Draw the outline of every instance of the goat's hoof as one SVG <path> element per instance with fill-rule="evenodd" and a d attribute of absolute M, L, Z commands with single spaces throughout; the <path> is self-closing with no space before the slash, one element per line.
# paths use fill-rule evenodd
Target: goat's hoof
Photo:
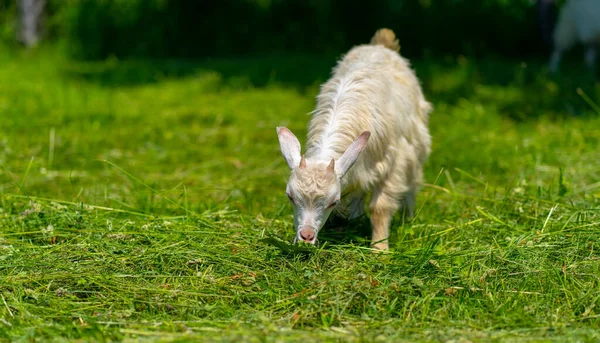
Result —
<path fill-rule="evenodd" d="M 375 253 L 385 253 L 389 252 L 389 247 L 388 242 L 379 242 L 372 245 L 373 251 Z"/>

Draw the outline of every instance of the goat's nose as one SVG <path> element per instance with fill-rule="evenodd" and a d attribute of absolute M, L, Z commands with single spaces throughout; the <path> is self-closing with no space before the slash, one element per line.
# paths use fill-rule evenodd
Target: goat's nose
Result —
<path fill-rule="evenodd" d="M 303 227 L 299 232 L 299 234 L 302 240 L 309 242 L 313 242 L 312 241 L 315 237 L 315 232 L 313 228 L 307 227 Z"/>

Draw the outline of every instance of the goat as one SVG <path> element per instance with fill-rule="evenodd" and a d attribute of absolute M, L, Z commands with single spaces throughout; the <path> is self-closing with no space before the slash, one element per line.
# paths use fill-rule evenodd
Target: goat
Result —
<path fill-rule="evenodd" d="M 568 0 L 560 11 L 557 24 L 554 30 L 553 37 L 553 42 L 554 46 L 549 65 L 549 69 L 551 73 L 556 73 L 563 54 L 575 44 L 580 43 L 585 46 L 585 54 L 584 58 L 586 66 L 594 73 L 595 67 L 598 45 L 600 45 L 600 0 Z"/>
<path fill-rule="evenodd" d="M 408 216 L 413 216 L 416 196 L 422 182 L 422 164 L 426 162 L 430 152 L 431 139 L 428 128 L 428 119 L 432 106 L 425 100 L 418 80 L 408 61 L 399 55 L 399 45 L 394 33 L 388 29 L 379 29 L 369 44 L 355 46 L 338 62 L 330 79 L 322 85 L 309 125 L 306 152 L 302 157 L 300 142 L 290 130 L 284 127 L 277 128 L 281 151 L 291 171 L 286 190 L 294 209 L 295 244 L 298 240 L 315 244 L 318 233 L 334 210 L 339 216 L 352 219 L 364 215 L 366 197 L 371 193 L 369 208 L 372 231 L 372 245 L 375 249 L 388 250 L 389 227 L 392 217 L 403 201 Z"/>

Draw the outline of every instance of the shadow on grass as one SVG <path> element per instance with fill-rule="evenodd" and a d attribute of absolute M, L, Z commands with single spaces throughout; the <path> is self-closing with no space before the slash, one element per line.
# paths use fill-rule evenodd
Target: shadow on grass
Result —
<path fill-rule="evenodd" d="M 368 247 L 370 243 L 371 231 L 371 227 L 369 219 L 366 215 L 356 219 L 348 220 L 332 215 L 326 223 L 319 233 L 319 241 L 334 245 L 341 245 L 355 243 Z"/>
<path fill-rule="evenodd" d="M 357 244 L 370 248 L 371 247 L 372 229 L 370 219 L 366 214 L 361 217 L 353 220 L 348 220 L 338 217 L 331 217 L 327 222 L 319 234 L 319 240 L 332 245 Z M 410 225 L 410 220 L 405 218 L 405 213 L 400 210 L 394 216 L 390 225 L 390 233 L 389 242 L 390 248 L 394 249 L 399 241 L 399 227 L 403 226 Z"/>
<path fill-rule="evenodd" d="M 316 246 L 301 243 L 293 244 L 289 241 L 274 237 L 269 237 L 262 239 L 262 243 L 276 247 L 288 256 L 295 256 L 300 255 L 306 257 L 316 252 L 325 244 L 328 246 L 342 245 L 356 243 L 369 247 L 371 234 L 370 223 L 368 217 L 364 216 L 363 217 L 350 221 L 337 217 L 330 217 L 319 233 L 318 238 L 319 242 Z"/>
<path fill-rule="evenodd" d="M 219 73 L 224 86 L 235 87 L 263 87 L 274 84 L 296 87 L 305 87 L 322 83 L 329 77 L 331 69 L 335 63 L 336 57 L 321 57 L 306 55 L 285 55 L 281 56 L 245 57 L 236 58 L 198 61 L 190 60 L 130 60 L 126 61 L 108 60 L 104 62 L 82 63 L 76 63 L 68 67 L 65 72 L 70 77 L 97 84 L 106 87 L 118 87 L 137 86 L 156 83 L 166 80 L 194 77 L 206 73 Z"/>
<path fill-rule="evenodd" d="M 534 119 L 542 115 L 552 117 L 579 116 L 593 109 L 582 97 L 581 92 L 598 104 L 600 97 L 600 87 L 594 83 L 594 77 L 579 63 L 571 59 L 565 60 L 561 67 L 562 72 L 554 77 L 547 74 L 545 61 L 513 62 L 492 58 L 481 60 L 459 57 L 442 59 L 415 61 L 413 67 L 422 83 L 426 97 L 435 104 L 443 103 L 455 105 L 462 101 L 492 104 L 497 111 L 508 118 L 519 121 Z M 218 82 L 215 89 L 236 89 L 259 88 L 273 85 L 291 87 L 304 90 L 308 87 L 316 87 L 328 78 L 335 63 L 336 57 L 295 54 L 197 61 L 187 60 L 132 60 L 128 61 L 108 60 L 104 62 L 84 63 L 75 63 L 65 69 L 68 76 L 110 88 L 134 86 L 157 83 L 168 80 L 199 77 L 210 73 L 217 74 Z"/>
<path fill-rule="evenodd" d="M 600 88 L 594 78 L 582 64 L 568 59 L 562 64 L 562 72 L 557 75 L 549 75 L 544 61 L 520 62 L 509 63 L 496 59 L 477 60 L 460 57 L 455 60 L 449 59 L 433 62 L 425 61 L 413 63 L 422 84 L 425 94 L 433 103 L 445 103 L 453 106 L 465 101 L 494 106 L 497 111 L 505 117 L 518 121 L 524 121 L 542 116 L 554 118 L 569 116 L 581 116 L 594 110 L 584 99 L 585 95 L 597 103 L 600 98 Z"/>

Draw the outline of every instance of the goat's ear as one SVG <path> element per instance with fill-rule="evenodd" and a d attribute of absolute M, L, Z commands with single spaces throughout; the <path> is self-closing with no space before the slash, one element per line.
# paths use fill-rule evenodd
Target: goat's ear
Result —
<path fill-rule="evenodd" d="M 337 172 L 340 177 L 344 175 L 356 161 L 358 157 L 361 152 L 366 146 L 368 140 L 370 136 L 370 131 L 365 131 L 351 144 L 340 158 L 335 165 Z"/>
<path fill-rule="evenodd" d="M 295 167 L 299 166 L 301 159 L 301 153 L 300 155 L 301 147 L 299 142 L 296 137 L 290 130 L 285 127 L 277 127 L 277 132 L 280 144 L 281 151 L 290 169 L 294 169 Z"/>

